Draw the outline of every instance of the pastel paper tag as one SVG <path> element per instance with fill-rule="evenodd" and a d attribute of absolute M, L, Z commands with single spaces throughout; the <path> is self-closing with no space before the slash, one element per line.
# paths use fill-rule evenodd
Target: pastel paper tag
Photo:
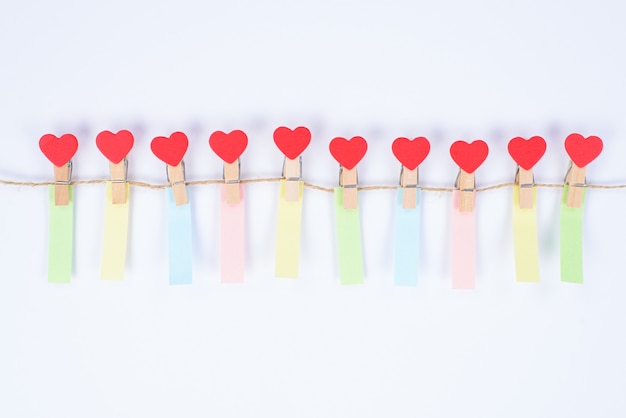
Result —
<path fill-rule="evenodd" d="M 244 267 L 245 263 L 244 254 L 245 243 L 244 226 L 244 204 L 243 185 L 239 186 L 241 198 L 240 203 L 233 205 L 229 205 L 226 201 L 226 187 L 222 184 L 221 189 L 221 283 L 240 283 L 244 281 Z"/>
<path fill-rule="evenodd" d="M 569 186 L 565 186 L 562 193 L 560 220 L 560 251 L 561 281 L 573 283 L 583 283 L 583 257 L 582 236 L 583 212 L 586 190 L 583 191 L 583 200 L 580 208 L 573 208 L 567 207 L 567 198 Z"/>
<path fill-rule="evenodd" d="M 536 217 L 536 188 L 533 188 L 533 208 L 521 209 L 520 206 L 519 186 L 515 185 L 513 191 L 513 212 L 512 217 L 513 221 L 514 245 L 516 272 L 516 280 L 519 282 L 539 282 L 539 266 L 538 247 Z"/>
<path fill-rule="evenodd" d="M 192 284 L 192 230 L 191 207 L 189 203 L 177 206 L 175 202 L 172 188 L 167 188 L 167 203 L 169 254 L 169 285 L 188 284 Z"/>
<path fill-rule="evenodd" d="M 106 197 L 105 210 L 104 233 L 101 272 L 101 278 L 109 280 L 122 280 L 124 276 L 126 257 L 127 241 L 129 218 L 130 188 L 126 182 L 126 193 L 127 199 L 125 203 L 121 204 L 112 204 L 112 185 L 111 181 L 106 181 Z"/>
<path fill-rule="evenodd" d="M 475 210 L 470 212 L 461 212 L 459 207 L 460 203 L 460 192 L 456 189 L 453 193 L 453 206 L 451 223 L 452 241 L 452 289 L 475 289 L 476 234 Z"/>
<path fill-rule="evenodd" d="M 412 209 L 403 208 L 403 188 L 399 188 L 397 192 L 396 204 L 395 259 L 395 284 L 403 286 L 416 286 L 418 274 L 420 215 L 420 196 L 421 192 L 419 188 L 417 189 L 416 200 L 416 208 Z"/>
<path fill-rule="evenodd" d="M 298 201 L 287 201 L 285 195 L 285 180 L 280 180 L 280 187 L 278 209 L 278 219 L 276 243 L 275 266 L 275 276 L 283 278 L 297 278 L 299 270 L 300 235 L 301 227 L 301 220 L 303 196 L 303 182 L 299 181 L 299 197 Z"/>
<path fill-rule="evenodd" d="M 69 283 L 71 279 L 73 252 L 73 192 L 71 184 L 69 187 L 69 200 L 67 205 L 63 206 L 55 206 L 55 185 L 49 185 L 49 237 L 48 260 L 48 282 L 53 283 Z"/>
<path fill-rule="evenodd" d="M 362 284 L 364 278 L 361 237 L 359 209 L 354 209 L 348 210 L 343 207 L 343 187 L 335 187 L 334 193 L 336 232 L 340 278 L 341 284 Z"/>

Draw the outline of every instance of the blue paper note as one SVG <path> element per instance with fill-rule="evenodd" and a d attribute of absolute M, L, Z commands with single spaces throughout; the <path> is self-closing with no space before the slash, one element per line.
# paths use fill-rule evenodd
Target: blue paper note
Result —
<path fill-rule="evenodd" d="M 189 203 L 177 206 L 175 202 L 172 188 L 167 188 L 167 208 L 168 222 L 169 244 L 169 285 L 188 284 L 192 284 L 192 231 L 191 206 Z"/>
<path fill-rule="evenodd" d="M 395 258 L 395 284 L 403 286 L 417 286 L 419 256 L 420 204 L 420 188 L 417 189 L 416 198 L 416 208 L 412 209 L 403 208 L 403 189 L 399 188 L 397 193 L 396 212 L 396 227 Z"/>

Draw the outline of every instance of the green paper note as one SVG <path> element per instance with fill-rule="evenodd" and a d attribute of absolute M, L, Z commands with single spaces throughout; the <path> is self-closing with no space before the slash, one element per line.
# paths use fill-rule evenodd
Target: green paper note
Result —
<path fill-rule="evenodd" d="M 283 278 L 297 278 L 299 270 L 300 235 L 301 225 L 301 219 L 303 196 L 303 182 L 299 181 L 299 200 L 294 202 L 287 201 L 285 198 L 285 180 L 281 180 L 278 208 L 278 219 L 275 264 L 275 276 Z"/>
<path fill-rule="evenodd" d="M 106 198 L 103 249 L 101 272 L 101 278 L 111 280 L 122 280 L 124 275 L 126 256 L 127 238 L 130 194 L 130 189 L 128 183 L 126 185 L 127 201 L 122 204 L 112 204 L 112 185 L 110 181 L 106 182 Z"/>
<path fill-rule="evenodd" d="M 334 190 L 336 231 L 339 263 L 340 277 L 341 284 L 362 284 L 364 278 L 363 267 L 362 250 L 360 224 L 360 218 L 358 209 L 347 210 L 343 208 L 343 187 L 336 187 Z"/>
<path fill-rule="evenodd" d="M 516 280 L 519 282 L 539 282 L 539 265 L 536 217 L 536 189 L 533 187 L 533 207 L 528 209 L 521 209 L 519 203 L 519 186 L 515 185 L 513 193 L 513 217 L 514 243 L 516 271 Z"/>
<path fill-rule="evenodd" d="M 561 203 L 560 228 L 560 253 L 561 275 L 561 281 L 573 283 L 583 283 L 583 259 L 582 236 L 583 208 L 585 200 L 586 190 L 583 191 L 583 200 L 580 208 L 573 208 L 567 207 L 567 198 L 569 186 L 564 186 Z"/>
<path fill-rule="evenodd" d="M 49 240 L 48 263 L 48 282 L 53 283 L 69 283 L 71 279 L 73 252 L 73 193 L 71 184 L 69 187 L 69 201 L 67 206 L 55 206 L 55 185 L 49 185 Z"/>

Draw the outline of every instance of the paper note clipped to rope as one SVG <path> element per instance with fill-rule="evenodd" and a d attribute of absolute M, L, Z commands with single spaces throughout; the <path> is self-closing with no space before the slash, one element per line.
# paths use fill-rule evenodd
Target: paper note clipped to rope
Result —
<path fill-rule="evenodd" d="M 568 207 L 567 203 L 569 190 L 569 186 L 565 186 L 562 193 L 560 217 L 560 256 L 561 280 L 565 282 L 576 283 L 583 283 L 583 249 L 582 232 L 585 192 L 583 189 L 582 206 L 577 208 Z"/>
<path fill-rule="evenodd" d="M 221 241 L 221 281 L 224 283 L 241 283 L 244 281 L 245 253 L 245 239 L 244 216 L 245 212 L 243 186 L 238 184 L 240 200 L 235 204 L 230 204 L 227 202 L 226 191 L 227 185 L 221 185 L 221 225 L 220 229 Z"/>
<path fill-rule="evenodd" d="M 106 187 L 106 197 L 103 246 L 101 272 L 101 278 L 111 280 L 122 280 L 124 277 L 129 219 L 130 187 L 126 182 L 126 199 L 125 203 L 113 204 L 112 182 L 107 180 Z"/>
<path fill-rule="evenodd" d="M 174 192 L 172 188 L 166 188 L 167 200 L 168 231 L 169 265 L 169 285 L 192 284 L 192 230 L 191 207 L 189 203 L 177 206 L 174 197 Z"/>
<path fill-rule="evenodd" d="M 395 246 L 395 285 L 416 286 L 418 280 L 420 221 L 420 200 L 421 194 L 419 189 L 416 190 L 416 201 L 415 208 L 409 209 L 403 207 L 403 188 L 399 188 L 397 192 L 396 203 L 396 229 L 395 233 L 396 237 Z"/>
<path fill-rule="evenodd" d="M 283 278 L 298 278 L 299 269 L 300 236 L 301 226 L 303 195 L 303 182 L 299 181 L 299 198 L 295 201 L 287 201 L 285 194 L 286 190 L 285 180 L 280 180 L 280 187 L 278 209 L 278 218 L 275 263 L 275 276 Z"/>
<path fill-rule="evenodd" d="M 61 206 L 55 204 L 55 185 L 49 185 L 49 241 L 48 264 L 48 281 L 52 283 L 69 283 L 71 279 L 73 252 L 73 191 L 71 186 L 69 186 L 69 200 L 67 205 Z"/>
<path fill-rule="evenodd" d="M 361 235 L 359 209 L 345 209 L 343 202 L 343 187 L 335 187 L 334 194 L 336 231 L 340 277 L 341 284 L 363 284 L 364 276 Z"/>

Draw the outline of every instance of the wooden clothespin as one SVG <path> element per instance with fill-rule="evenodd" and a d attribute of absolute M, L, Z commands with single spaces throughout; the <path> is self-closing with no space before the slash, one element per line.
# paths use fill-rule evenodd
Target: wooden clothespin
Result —
<path fill-rule="evenodd" d="M 508 150 L 510 155 L 518 165 L 516 176 L 516 182 L 519 187 L 519 203 L 521 209 L 530 209 L 533 207 L 534 177 L 532 170 L 534 166 L 541 158 L 545 154 L 546 148 L 546 142 L 541 136 L 534 136 L 527 139 L 520 137 L 516 137 L 510 140 L 508 144 Z"/>
<path fill-rule="evenodd" d="M 212 133 L 209 139 L 209 144 L 212 149 L 224 162 L 223 175 L 225 186 L 226 202 L 231 205 L 239 204 L 241 200 L 240 185 L 240 156 L 246 148 L 248 143 L 247 135 L 242 130 L 234 130 L 227 134 L 221 131 L 217 131 Z"/>
<path fill-rule="evenodd" d="M 188 204 L 189 203 L 186 185 L 185 165 L 183 159 L 188 147 L 188 137 L 182 132 L 174 132 L 168 137 L 155 137 L 151 142 L 151 149 L 155 156 L 166 164 L 167 178 L 172 188 L 175 204 L 177 206 Z"/>
<path fill-rule="evenodd" d="M 523 168 L 519 167 L 516 174 L 516 182 L 519 187 L 519 204 L 521 209 L 531 209 L 533 206 L 533 191 L 535 185 L 534 180 L 534 176 L 532 170 L 527 170 Z"/>
<path fill-rule="evenodd" d="M 75 136 L 71 134 L 65 134 L 60 137 L 57 137 L 51 134 L 47 134 L 42 136 L 39 142 L 40 149 L 54 166 L 54 184 L 55 206 L 65 206 L 69 205 L 71 176 L 72 172 L 72 163 L 71 159 L 76 153 L 78 146 L 78 142 Z"/>
<path fill-rule="evenodd" d="M 358 196 L 358 177 L 356 167 L 367 151 L 367 143 L 364 138 L 357 136 L 349 140 L 341 137 L 334 138 L 329 145 L 329 149 L 331 154 L 340 165 L 339 185 L 343 188 L 343 205 L 344 209 L 357 209 L 358 205 L 357 194 Z"/>
<path fill-rule="evenodd" d="M 308 128 L 302 126 L 292 129 L 282 126 L 276 129 L 273 135 L 275 143 L 285 156 L 282 175 L 285 180 L 285 199 L 292 202 L 299 200 L 300 190 L 300 183 L 302 176 L 302 159 L 301 154 L 309 144 L 311 139 L 311 134 Z"/>
<path fill-rule="evenodd" d="M 481 140 L 477 140 L 470 143 L 463 141 L 457 141 L 453 143 L 450 149 L 450 155 L 460 168 L 455 185 L 460 191 L 459 212 L 472 212 L 475 207 L 475 180 L 474 171 L 486 160 L 489 150 L 487 144 Z"/>
<path fill-rule="evenodd" d="M 341 167 L 340 170 L 339 184 L 343 189 L 343 205 L 344 209 L 357 209 L 358 205 L 358 177 L 356 168 L 350 169 L 346 169 L 345 167 Z"/>
<path fill-rule="evenodd" d="M 283 177 L 285 180 L 285 197 L 286 201 L 295 202 L 299 201 L 300 195 L 301 167 L 302 167 L 302 157 L 300 156 L 295 159 L 291 159 L 285 156 L 283 167 Z"/>
<path fill-rule="evenodd" d="M 112 204 L 125 204 L 127 201 L 127 184 L 128 162 L 126 157 L 132 148 L 134 143 L 134 138 L 131 132 L 127 130 L 122 130 L 116 133 L 108 131 L 103 131 L 98 134 L 96 138 L 96 145 L 102 153 L 110 162 L 110 174 L 112 190 Z"/>
<path fill-rule="evenodd" d="M 72 165 L 72 161 L 69 161 L 68 163 L 60 167 L 54 166 L 54 186 L 55 206 L 67 206 L 69 203 L 70 188 L 69 187 L 71 183 Z"/>
<path fill-rule="evenodd" d="M 234 205 L 239 204 L 241 200 L 240 189 L 240 160 L 238 159 L 234 162 L 230 163 L 224 162 L 223 174 L 225 185 L 226 202 L 230 205 Z"/>
<path fill-rule="evenodd" d="M 418 168 L 428 155 L 430 151 L 430 144 L 427 138 L 423 137 L 417 137 L 412 140 L 404 137 L 399 137 L 394 140 L 392 144 L 392 151 L 396 158 L 401 162 L 402 166 L 400 180 L 400 185 L 403 189 L 403 208 L 408 209 L 412 209 L 416 208 L 416 200 L 418 183 L 419 177 Z"/>
<path fill-rule="evenodd" d="M 460 212 L 472 212 L 475 207 L 475 176 L 473 172 L 469 173 L 462 169 L 460 169 L 456 182 L 455 187 L 460 191 L 459 204 L 459 208 Z"/>
<path fill-rule="evenodd" d="M 601 152 L 603 148 L 603 142 L 598 136 L 591 136 L 586 138 L 579 134 L 573 133 L 568 136 L 565 141 L 565 147 L 567 152 L 571 159 L 571 165 L 566 175 L 565 182 L 569 187 L 566 206 L 572 208 L 580 208 L 582 205 L 584 190 L 586 186 L 586 166 L 596 158 Z"/>
<path fill-rule="evenodd" d="M 403 189 L 403 195 L 402 193 L 403 201 L 403 208 L 408 209 L 415 209 L 416 207 L 417 190 L 419 178 L 418 168 L 411 170 L 403 165 L 401 171 L 400 180 L 400 184 Z"/>
<path fill-rule="evenodd" d="M 582 204 L 584 188 L 586 187 L 586 167 L 579 167 L 572 161 L 566 175 L 565 182 L 569 187 L 567 199 L 567 207 L 574 208 L 580 208 Z"/>
<path fill-rule="evenodd" d="M 126 203 L 127 199 L 126 187 L 127 179 L 128 162 L 125 157 L 121 162 L 117 163 L 110 162 L 110 173 L 112 192 L 112 204 L 122 204 Z"/>
<path fill-rule="evenodd" d="M 174 166 L 167 164 L 167 175 L 168 181 L 172 188 L 175 204 L 177 206 L 184 205 L 189 203 L 186 185 L 185 165 L 183 160 L 178 165 Z"/>

